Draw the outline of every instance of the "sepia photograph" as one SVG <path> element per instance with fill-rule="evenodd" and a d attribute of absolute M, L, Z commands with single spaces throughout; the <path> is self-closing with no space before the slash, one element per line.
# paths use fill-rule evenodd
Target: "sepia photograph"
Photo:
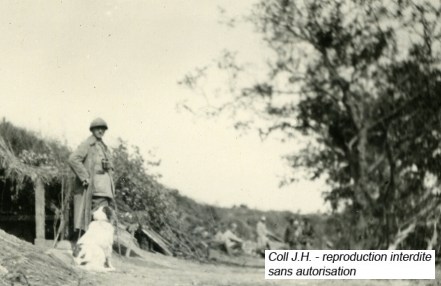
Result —
<path fill-rule="evenodd" d="M 163 0 L 41 1 L 5 0 L 0 5 L 0 285 L 55 286 L 130 285 L 181 286 L 277 285 L 440 286 L 441 208 L 441 0 Z"/>

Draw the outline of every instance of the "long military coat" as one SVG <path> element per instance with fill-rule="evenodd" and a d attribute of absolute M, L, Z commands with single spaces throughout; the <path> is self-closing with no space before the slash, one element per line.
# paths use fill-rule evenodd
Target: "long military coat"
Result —
<path fill-rule="evenodd" d="M 256 226 L 257 236 L 257 246 L 258 248 L 263 250 L 265 249 L 268 242 L 268 240 L 267 236 L 268 232 L 265 224 L 261 221 L 259 221 Z"/>
<path fill-rule="evenodd" d="M 112 199 L 114 194 L 114 188 L 112 176 L 113 170 L 113 166 L 110 153 L 107 147 L 103 142 L 99 142 L 97 138 L 93 136 L 91 136 L 82 143 L 79 146 L 69 157 L 69 164 L 73 171 L 76 175 L 75 188 L 73 192 L 74 212 L 74 228 L 86 230 L 91 220 L 92 197 L 99 189 L 110 188 L 108 195 L 103 195 Z M 106 172 L 102 169 L 101 160 L 103 156 L 109 160 L 110 166 L 110 171 Z M 89 186 L 86 190 L 81 183 L 86 180 L 89 182 Z"/>

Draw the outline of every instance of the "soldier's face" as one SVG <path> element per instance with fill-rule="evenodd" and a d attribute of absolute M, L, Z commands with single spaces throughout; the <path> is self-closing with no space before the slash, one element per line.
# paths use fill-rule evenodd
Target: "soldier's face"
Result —
<path fill-rule="evenodd" d="M 97 139 L 101 139 L 103 137 L 106 130 L 104 127 L 97 127 L 92 129 L 92 133 Z"/>

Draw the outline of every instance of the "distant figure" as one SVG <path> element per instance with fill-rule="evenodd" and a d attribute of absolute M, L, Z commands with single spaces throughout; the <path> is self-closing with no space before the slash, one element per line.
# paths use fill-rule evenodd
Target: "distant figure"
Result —
<path fill-rule="evenodd" d="M 289 219 L 289 224 L 285 232 L 285 238 L 284 236 L 285 243 L 287 243 L 288 244 L 290 249 L 293 250 L 301 250 L 302 248 L 302 228 L 299 220 L 293 217 Z"/>
<path fill-rule="evenodd" d="M 229 255 L 232 255 L 238 253 L 242 248 L 243 240 L 239 238 L 236 234 L 237 230 L 237 224 L 233 222 L 230 226 L 230 228 L 226 230 L 223 234 L 223 238 L 225 245 L 226 250 Z"/>
<path fill-rule="evenodd" d="M 257 244 L 258 252 L 264 253 L 264 250 L 268 248 L 269 248 L 267 234 L 268 236 L 268 231 L 265 224 L 266 222 L 266 217 L 264 216 L 262 216 L 256 226 L 257 238 Z"/>
<path fill-rule="evenodd" d="M 301 238 L 302 248 L 305 250 L 307 250 L 311 249 L 312 242 L 314 234 L 314 230 L 308 218 L 304 218 L 303 220 L 302 233 Z"/>
<path fill-rule="evenodd" d="M 217 231 L 215 235 L 211 244 L 211 246 L 219 246 L 224 249 L 227 253 L 229 255 L 233 255 L 238 253 L 243 250 L 242 249 L 243 240 L 241 239 L 236 235 L 237 225 L 236 223 L 232 223 L 229 228 L 223 231 L 221 230 Z"/>

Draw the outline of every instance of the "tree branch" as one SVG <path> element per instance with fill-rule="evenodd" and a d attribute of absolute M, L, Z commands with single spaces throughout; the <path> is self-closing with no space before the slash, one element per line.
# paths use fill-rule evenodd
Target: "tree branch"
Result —
<path fill-rule="evenodd" d="M 388 247 L 388 250 L 396 250 L 400 243 L 404 241 L 408 236 L 409 234 L 413 232 L 416 226 L 416 221 L 413 221 L 412 223 L 402 230 L 401 230 L 396 234 L 394 239 L 393 242 L 390 243 Z"/>

